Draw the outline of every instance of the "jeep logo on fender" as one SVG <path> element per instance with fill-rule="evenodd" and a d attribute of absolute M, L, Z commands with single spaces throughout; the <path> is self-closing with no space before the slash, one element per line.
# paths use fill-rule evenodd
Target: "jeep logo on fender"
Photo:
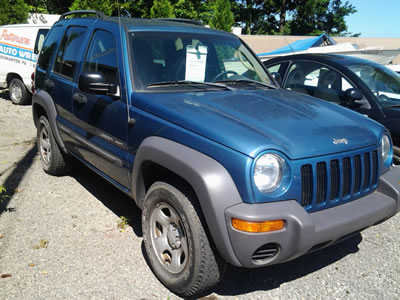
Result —
<path fill-rule="evenodd" d="M 333 144 L 337 145 L 338 144 L 346 144 L 346 145 L 348 144 L 348 140 L 345 138 L 341 138 L 339 139 L 333 138 Z"/>

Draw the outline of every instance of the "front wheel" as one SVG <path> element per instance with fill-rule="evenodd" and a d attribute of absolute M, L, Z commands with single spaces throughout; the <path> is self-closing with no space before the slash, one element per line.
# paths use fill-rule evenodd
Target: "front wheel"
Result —
<path fill-rule="evenodd" d="M 221 260 L 213 251 L 204 229 L 200 218 L 201 214 L 195 199 L 189 199 L 178 189 L 164 182 L 156 182 L 151 186 L 146 195 L 142 215 L 142 224 L 144 244 L 146 249 L 147 256 L 153 271 L 160 281 L 169 289 L 181 297 L 193 297 L 206 291 L 215 285 L 220 281 L 226 263 Z"/>
<path fill-rule="evenodd" d="M 20 79 L 16 78 L 15 78 L 10 81 L 9 88 L 9 95 L 12 102 L 17 105 L 25 105 L 30 103 L 31 99 L 30 95 L 26 88 L 24 84 Z"/>

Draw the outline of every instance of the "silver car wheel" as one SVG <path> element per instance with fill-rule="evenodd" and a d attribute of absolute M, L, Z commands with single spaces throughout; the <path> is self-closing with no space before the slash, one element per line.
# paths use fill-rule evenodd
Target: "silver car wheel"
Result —
<path fill-rule="evenodd" d="M 47 128 L 44 126 L 43 125 L 40 134 L 40 151 L 41 157 L 43 160 L 45 164 L 49 165 L 51 161 L 52 152 L 51 145 L 50 137 Z"/>
<path fill-rule="evenodd" d="M 181 219 L 173 207 L 164 202 L 160 202 L 151 213 L 150 220 L 150 228 L 151 242 L 156 253 L 157 258 L 166 269 L 169 272 L 173 274 L 178 274 L 184 269 L 188 261 L 188 243 L 185 231 Z"/>
<path fill-rule="evenodd" d="M 15 103 L 19 103 L 21 101 L 22 97 L 22 92 L 21 88 L 18 84 L 14 83 L 10 86 L 10 95 L 12 99 Z"/>

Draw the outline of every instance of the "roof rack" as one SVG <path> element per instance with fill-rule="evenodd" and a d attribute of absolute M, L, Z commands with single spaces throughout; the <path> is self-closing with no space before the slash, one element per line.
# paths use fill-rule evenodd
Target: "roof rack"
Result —
<path fill-rule="evenodd" d="M 182 23 L 195 25 L 200 26 L 204 26 L 203 22 L 198 20 L 189 19 L 173 18 L 158 18 L 158 20 L 166 21 L 177 22 Z"/>
<path fill-rule="evenodd" d="M 63 20 L 66 19 L 67 16 L 72 15 L 78 15 L 93 14 L 99 19 L 103 19 L 106 17 L 104 13 L 100 11 L 92 10 L 74 10 L 76 11 L 71 11 L 63 14 L 61 15 L 59 20 Z"/>

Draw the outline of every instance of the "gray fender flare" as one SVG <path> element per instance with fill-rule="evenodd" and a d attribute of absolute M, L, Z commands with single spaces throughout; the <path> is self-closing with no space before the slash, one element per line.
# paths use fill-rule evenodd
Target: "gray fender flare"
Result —
<path fill-rule="evenodd" d="M 382 193 L 396 200 L 396 209 L 393 215 L 400 211 L 400 166 L 392 166 L 391 170 L 380 176 L 378 187 L 377 190 Z"/>
<path fill-rule="evenodd" d="M 60 148 L 61 148 L 65 153 L 66 149 L 59 133 L 58 128 L 56 124 L 56 119 L 57 113 L 54 102 L 51 97 L 46 91 L 42 90 L 37 90 L 32 97 L 32 109 L 33 119 L 36 127 L 39 118 L 38 115 L 38 106 L 42 107 L 46 113 L 54 136 Z"/>
<path fill-rule="evenodd" d="M 228 225 L 225 219 L 225 209 L 242 202 L 240 195 L 228 171 L 218 162 L 212 158 L 204 154 L 183 145 L 161 137 L 148 137 L 141 144 L 135 158 L 132 174 L 133 195 L 138 206 L 142 208 L 145 194 L 143 180 L 141 174 L 141 167 L 144 162 L 149 161 L 156 163 L 168 169 L 186 180 L 192 187 L 196 194 L 213 240 L 220 254 L 225 260 L 234 265 L 240 265 L 232 248 L 227 228 Z"/>

